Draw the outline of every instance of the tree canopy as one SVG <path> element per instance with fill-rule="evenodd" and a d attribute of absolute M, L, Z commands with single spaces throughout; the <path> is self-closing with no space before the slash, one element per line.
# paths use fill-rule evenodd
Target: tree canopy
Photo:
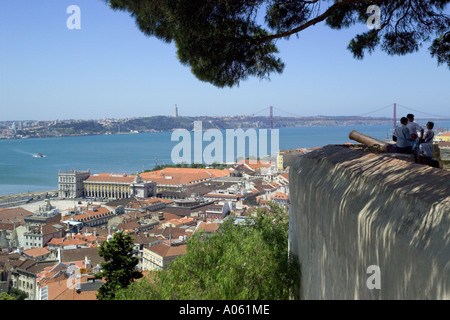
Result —
<path fill-rule="evenodd" d="M 208 235 L 202 231 L 195 233 L 192 238 L 188 240 L 186 254 L 177 258 L 165 269 L 135 282 L 126 289 L 117 292 L 116 299 L 133 300 L 159 300 L 163 299 L 180 300 L 273 300 L 294 298 L 298 297 L 297 290 L 300 280 L 300 269 L 296 257 L 288 253 L 288 232 L 289 220 L 284 209 L 274 204 L 269 212 L 259 211 L 257 217 L 253 218 L 250 223 L 235 226 L 233 217 L 229 216 L 216 232 Z"/>
<path fill-rule="evenodd" d="M 438 64 L 446 64 L 450 67 L 450 19 L 445 10 L 450 0 L 261 0 L 106 0 L 113 10 L 120 10 L 129 12 L 142 32 L 166 42 L 175 42 L 178 58 L 182 64 L 188 65 L 195 76 L 218 87 L 231 87 L 251 76 L 263 79 L 268 77 L 273 73 L 281 73 L 286 65 L 276 55 L 278 51 L 276 44 L 277 39 L 286 39 L 293 35 L 324 21 L 330 28 L 341 29 L 357 24 L 366 24 L 372 13 L 367 11 L 370 5 L 377 5 L 380 10 L 379 28 L 369 29 L 351 39 L 348 48 L 356 59 L 362 59 L 366 52 L 371 53 L 377 46 L 390 55 L 402 55 L 416 51 L 426 42 L 433 41 L 429 49 L 432 56 L 437 58 Z"/>
<path fill-rule="evenodd" d="M 129 286 L 134 280 L 142 277 L 142 272 L 135 270 L 138 263 L 138 258 L 134 256 L 134 250 L 133 252 L 134 242 L 130 235 L 120 232 L 116 232 L 112 239 L 103 242 L 99 248 L 99 254 L 104 260 L 101 264 L 101 272 L 96 275 L 97 278 L 103 278 L 107 281 L 99 288 L 97 296 L 98 300 L 110 300 L 115 298 L 116 292 Z"/>

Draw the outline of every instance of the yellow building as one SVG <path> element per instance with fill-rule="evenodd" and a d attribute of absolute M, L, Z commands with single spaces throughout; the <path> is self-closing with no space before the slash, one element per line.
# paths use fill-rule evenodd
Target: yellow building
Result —
<path fill-rule="evenodd" d="M 283 154 L 279 152 L 277 154 L 277 166 L 278 170 L 282 170 L 284 169 L 283 164 Z"/>
<path fill-rule="evenodd" d="M 128 198 L 134 196 L 146 198 L 154 194 L 156 187 L 156 183 L 152 182 L 144 182 L 139 175 L 116 174 L 112 173 L 99 173 L 101 174 L 92 175 L 83 182 L 84 188 L 84 197 L 91 198 L 102 198 L 115 199 Z"/>
<path fill-rule="evenodd" d="M 450 132 L 446 132 L 440 135 L 436 136 L 436 139 L 439 139 L 446 142 L 450 142 Z"/>

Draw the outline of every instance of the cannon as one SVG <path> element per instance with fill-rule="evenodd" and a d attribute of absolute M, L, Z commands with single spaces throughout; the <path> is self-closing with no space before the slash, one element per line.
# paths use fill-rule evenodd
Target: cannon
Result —
<path fill-rule="evenodd" d="M 387 153 L 391 152 L 395 152 L 395 147 L 391 144 L 360 133 L 354 130 L 352 130 L 349 134 L 349 138 L 367 146 L 375 146 L 375 145 L 379 146 L 380 153 L 381 152 Z"/>

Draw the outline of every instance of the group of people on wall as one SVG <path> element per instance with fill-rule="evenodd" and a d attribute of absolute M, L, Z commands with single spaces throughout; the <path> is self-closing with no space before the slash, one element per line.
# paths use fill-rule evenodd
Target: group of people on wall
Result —
<path fill-rule="evenodd" d="M 431 158 L 433 151 L 433 143 L 434 133 L 433 131 L 434 123 L 430 121 L 426 123 L 426 131 L 418 124 L 414 120 L 414 114 L 408 114 L 407 116 L 400 119 L 400 126 L 396 127 L 393 135 L 393 139 L 396 143 L 395 149 L 397 153 L 412 154 L 420 154 Z"/>

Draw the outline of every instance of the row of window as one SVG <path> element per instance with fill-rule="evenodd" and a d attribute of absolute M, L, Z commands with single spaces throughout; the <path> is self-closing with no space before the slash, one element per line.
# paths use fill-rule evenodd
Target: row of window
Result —
<path fill-rule="evenodd" d="M 69 182 L 73 183 L 76 182 L 76 178 L 75 177 L 61 176 L 59 178 L 59 182 Z"/>
<path fill-rule="evenodd" d="M 60 185 L 60 190 L 75 190 L 76 188 L 76 186 L 74 185 Z"/>
<path fill-rule="evenodd" d="M 37 243 L 30 243 L 26 242 L 26 247 L 41 247 L 41 244 Z"/>
<path fill-rule="evenodd" d="M 19 290 L 21 288 L 26 289 L 24 288 L 32 290 L 33 288 L 33 283 L 26 282 L 25 280 L 21 281 L 22 280 L 18 280 L 18 286 Z M 13 286 L 16 287 L 16 285 L 17 284 L 13 283 Z"/>
<path fill-rule="evenodd" d="M 113 191 L 129 191 L 130 187 L 128 186 L 119 186 L 101 185 L 91 185 L 87 184 L 89 185 L 85 185 L 84 190 L 87 191 L 94 190 Z"/>
<path fill-rule="evenodd" d="M 25 238 L 28 239 L 34 240 L 42 238 L 39 236 L 32 236 L 26 235 Z"/>
<path fill-rule="evenodd" d="M 162 258 L 154 257 L 156 256 L 149 254 L 145 254 L 144 252 L 144 258 L 148 261 L 150 261 L 156 264 L 161 265 L 162 265 L 163 261 L 163 259 Z"/>

